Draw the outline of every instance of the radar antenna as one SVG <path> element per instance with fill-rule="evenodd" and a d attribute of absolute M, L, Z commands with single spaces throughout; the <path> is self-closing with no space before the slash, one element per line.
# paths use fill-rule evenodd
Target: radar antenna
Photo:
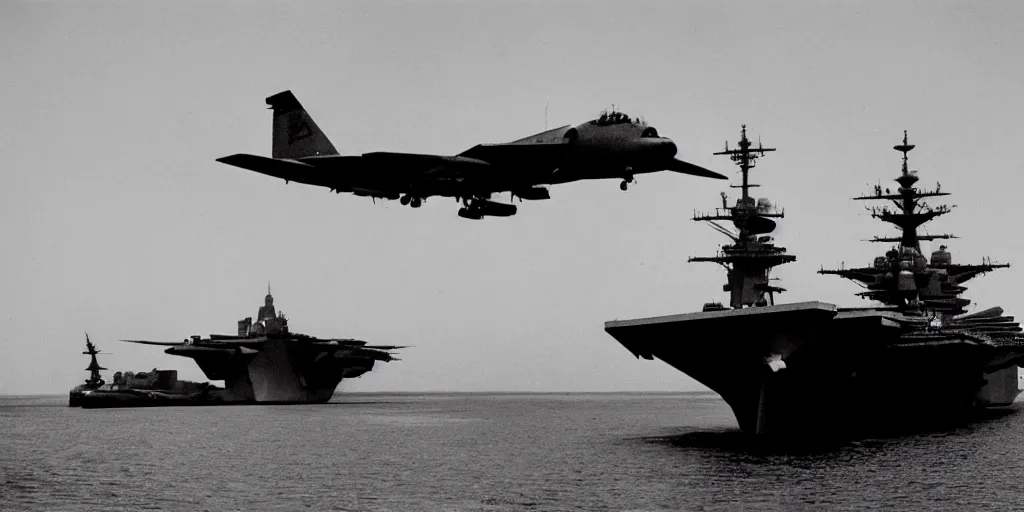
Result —
<path fill-rule="evenodd" d="M 746 133 L 746 124 L 741 125 L 741 138 L 739 142 L 739 149 L 730 150 L 726 140 L 725 151 L 713 153 L 715 155 L 725 155 L 729 156 L 731 160 L 739 166 L 742 174 L 742 184 L 739 186 L 731 186 L 731 188 L 742 188 L 742 198 L 749 198 L 749 188 L 754 187 L 758 187 L 759 185 L 749 183 L 748 178 L 750 169 L 755 168 L 756 160 L 767 152 L 772 152 L 777 150 L 774 148 L 763 148 L 759 136 L 757 148 L 752 148 L 751 141 L 748 140 Z"/>

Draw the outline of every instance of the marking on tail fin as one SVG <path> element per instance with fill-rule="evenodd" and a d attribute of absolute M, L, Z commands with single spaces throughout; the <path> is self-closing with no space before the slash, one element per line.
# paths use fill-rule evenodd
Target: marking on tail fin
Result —
<path fill-rule="evenodd" d="M 312 118 L 289 90 L 267 97 L 267 102 L 273 109 L 272 154 L 273 158 L 285 158 L 296 159 L 314 156 L 333 155 L 339 154 Z"/>
<path fill-rule="evenodd" d="M 298 111 L 299 112 L 292 112 L 288 114 L 287 133 L 288 131 L 288 143 L 291 144 L 297 141 L 305 139 L 313 135 L 312 131 L 302 112 Z"/>

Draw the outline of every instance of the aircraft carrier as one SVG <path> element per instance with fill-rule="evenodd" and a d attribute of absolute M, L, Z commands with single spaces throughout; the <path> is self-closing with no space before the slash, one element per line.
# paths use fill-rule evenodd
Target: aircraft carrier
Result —
<path fill-rule="evenodd" d="M 741 197 L 729 208 L 724 193 L 722 207 L 709 214 L 695 214 L 693 220 L 706 222 L 733 240 L 715 256 L 689 258 L 691 262 L 716 262 L 727 269 L 730 304 L 707 303 L 702 311 L 668 316 L 606 322 L 605 330 L 637 357 L 662 360 L 720 394 L 731 407 L 742 431 L 777 436 L 881 433 L 946 427 L 970 420 L 980 409 L 1010 405 L 1019 393 L 1018 366 L 1024 358 L 1024 341 L 1019 324 L 997 307 L 967 313 L 970 300 L 961 297 L 968 279 L 1008 266 L 984 259 L 978 264 L 957 264 L 944 244 L 925 259 L 919 242 L 957 238 L 952 235 L 924 235 L 917 232 L 919 226 L 952 210 L 948 205 L 930 207 L 924 199 L 949 195 L 938 186 L 933 190 L 918 189 L 918 171 L 909 171 L 907 154 L 914 148 L 906 139 L 893 148 L 904 155 L 895 191 L 876 186 L 873 192 L 855 200 L 888 202 L 896 207 L 872 207 L 871 216 L 899 228 L 899 236 L 875 237 L 872 242 L 891 244 L 891 249 L 864 268 L 820 270 L 819 274 L 836 275 L 859 282 L 866 290 L 857 295 L 876 302 L 870 307 L 850 308 L 822 302 L 775 304 L 775 295 L 785 290 L 771 284 L 770 269 L 796 259 L 768 237 L 783 214 L 764 199 L 753 201 L 747 176 L 758 158 L 775 149 L 752 146 L 744 127 L 738 148 L 716 153 L 729 156 L 742 171 Z M 729 220 L 735 230 L 721 224 Z"/>
<path fill-rule="evenodd" d="M 123 341 L 168 347 L 166 353 L 194 359 L 208 379 L 224 381 L 224 388 L 203 382 L 179 381 L 175 370 L 154 370 L 150 372 L 115 374 L 111 384 L 106 384 L 100 376 L 95 347 L 87 340 L 87 354 L 91 354 L 90 379 L 71 391 L 69 405 L 87 408 L 129 407 L 177 405 L 284 404 L 329 402 L 341 380 L 356 377 L 372 370 L 376 363 L 396 360 L 392 351 L 405 347 L 374 345 L 355 339 L 321 338 L 290 332 L 286 317 L 275 310 L 272 296 L 269 291 L 255 321 L 250 316 L 239 321 L 237 335 L 214 334 L 206 338 L 196 335 L 179 343 L 136 340 Z"/>

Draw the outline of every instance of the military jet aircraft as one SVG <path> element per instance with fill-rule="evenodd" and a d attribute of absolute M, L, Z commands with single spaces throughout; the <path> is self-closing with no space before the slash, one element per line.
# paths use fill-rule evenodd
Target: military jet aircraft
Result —
<path fill-rule="evenodd" d="M 723 175 L 675 158 L 677 147 L 671 139 L 660 136 L 654 127 L 616 111 L 603 113 L 599 118 L 574 126 L 567 125 L 508 143 L 480 144 L 454 156 L 384 152 L 375 152 L 358 155 L 339 155 L 336 149 L 289 90 L 265 98 L 273 113 L 272 158 L 242 153 L 220 158 L 219 162 L 295 182 L 327 187 L 333 191 L 393 200 L 417 209 L 425 199 L 434 196 L 454 197 L 463 203 L 458 216 L 474 219 L 490 216 L 510 216 L 516 214 L 516 205 L 490 200 L 492 194 L 507 192 L 521 200 L 550 199 L 550 191 L 544 186 L 581 180 L 615 178 L 621 180 L 620 188 L 625 191 L 635 175 L 666 170 L 703 177 L 728 179 Z"/>

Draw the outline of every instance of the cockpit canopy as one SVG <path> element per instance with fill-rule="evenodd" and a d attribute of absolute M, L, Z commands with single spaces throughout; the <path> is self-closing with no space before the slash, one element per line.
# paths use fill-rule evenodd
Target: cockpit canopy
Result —
<path fill-rule="evenodd" d="M 592 121 L 590 123 L 599 126 L 607 126 L 619 124 L 632 124 L 644 126 L 646 125 L 643 120 L 638 118 L 634 119 L 624 113 L 613 110 L 611 111 L 605 111 L 601 113 L 600 117 Z"/>

